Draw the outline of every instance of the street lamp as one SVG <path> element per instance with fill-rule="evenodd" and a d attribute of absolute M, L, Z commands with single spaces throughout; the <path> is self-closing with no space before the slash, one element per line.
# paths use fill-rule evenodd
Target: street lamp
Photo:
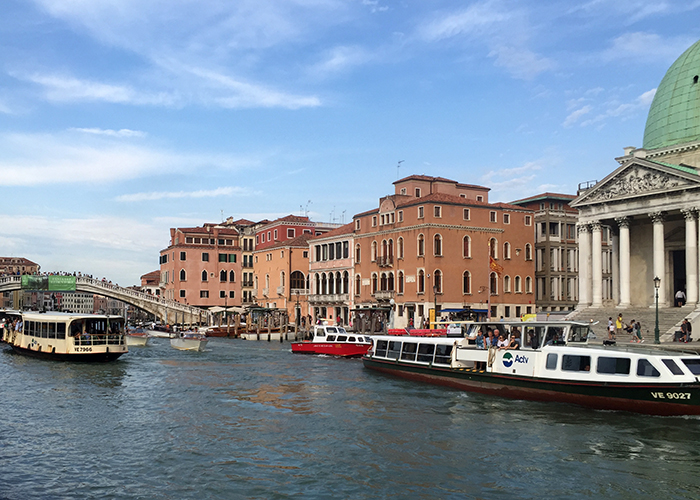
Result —
<path fill-rule="evenodd" d="M 658 304 L 658 293 L 660 285 L 661 280 L 658 276 L 654 278 L 655 298 L 655 320 L 654 341 L 655 345 L 660 343 L 659 334 L 659 327 Z"/>

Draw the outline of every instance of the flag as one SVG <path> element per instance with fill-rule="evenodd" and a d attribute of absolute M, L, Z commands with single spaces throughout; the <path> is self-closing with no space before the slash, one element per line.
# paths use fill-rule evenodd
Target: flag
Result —
<path fill-rule="evenodd" d="M 503 266 L 499 265 L 492 256 L 489 256 L 490 262 L 490 267 L 491 271 L 496 272 L 499 278 L 503 271 Z"/>

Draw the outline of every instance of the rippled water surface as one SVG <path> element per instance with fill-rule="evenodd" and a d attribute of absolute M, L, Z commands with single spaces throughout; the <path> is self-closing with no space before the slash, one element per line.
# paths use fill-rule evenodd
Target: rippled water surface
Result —
<path fill-rule="evenodd" d="M 22 500 L 40 498 L 170 499 L 289 498 L 593 498 L 651 499 L 700 498 L 700 420 L 693 418 L 664 418 L 588 410 L 574 406 L 506 400 L 396 379 L 363 369 L 361 361 L 290 354 L 289 344 L 212 339 L 205 353 L 172 350 L 167 339 L 151 339 L 149 348 L 136 348 L 112 364 L 56 363 L 22 357 L 3 349 L 0 353 L 0 499 Z"/>

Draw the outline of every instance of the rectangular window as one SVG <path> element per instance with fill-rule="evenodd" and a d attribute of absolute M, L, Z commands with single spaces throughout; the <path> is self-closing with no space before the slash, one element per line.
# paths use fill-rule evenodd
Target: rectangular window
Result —
<path fill-rule="evenodd" d="M 276 228 L 274 231 L 274 240 L 278 240 L 278 231 Z"/>
<path fill-rule="evenodd" d="M 604 374 L 619 374 L 628 375 L 630 371 L 631 362 L 630 358 L 603 357 L 599 357 L 597 361 L 597 372 Z"/>
<path fill-rule="evenodd" d="M 227 254 L 219 253 L 218 256 L 218 262 L 227 262 L 228 258 Z"/>
<path fill-rule="evenodd" d="M 209 298 L 209 291 L 207 290 L 201 290 L 200 293 L 200 298 Z"/>
<path fill-rule="evenodd" d="M 193 243 L 193 238 L 191 237 L 186 237 L 186 243 L 191 244 Z"/>
<path fill-rule="evenodd" d="M 205 252 L 203 252 L 202 255 L 202 261 L 204 262 L 208 262 L 209 260 L 209 253 Z"/>
<path fill-rule="evenodd" d="M 590 356 L 576 355 L 563 355 L 562 365 L 561 369 L 565 371 L 573 371 L 590 372 Z"/>
<path fill-rule="evenodd" d="M 265 233 L 262 233 L 262 243 L 265 243 L 266 242 L 266 238 Z"/>
<path fill-rule="evenodd" d="M 218 244 L 223 246 L 225 242 L 224 243 L 224 239 L 218 239 Z"/>
<path fill-rule="evenodd" d="M 376 227 L 377 225 L 377 216 L 373 216 L 372 219 L 372 227 Z"/>
<path fill-rule="evenodd" d="M 228 262 L 232 263 L 236 263 L 237 259 L 236 254 L 228 254 Z"/>
<path fill-rule="evenodd" d="M 418 343 L 404 342 L 401 357 L 402 360 L 411 361 L 415 361 L 416 359 L 417 349 Z"/>
<path fill-rule="evenodd" d="M 406 195 L 407 191 L 406 188 L 401 188 L 400 190 L 400 194 L 402 195 Z"/>
<path fill-rule="evenodd" d="M 700 375 L 700 360 L 694 359 L 683 359 L 683 362 L 693 375 Z"/>
<path fill-rule="evenodd" d="M 419 188 L 415 188 L 415 197 L 420 198 L 421 196 L 421 189 Z"/>
<path fill-rule="evenodd" d="M 231 298 L 231 299 L 235 298 L 235 291 L 229 291 L 229 298 Z"/>
<path fill-rule="evenodd" d="M 185 261 L 186 259 L 186 252 L 182 251 L 180 253 L 180 259 L 181 261 Z"/>
<path fill-rule="evenodd" d="M 222 290 L 220 292 L 220 298 L 226 298 L 226 292 Z"/>
<path fill-rule="evenodd" d="M 402 343 L 399 341 L 390 341 L 388 345 L 387 353 L 386 357 L 395 360 L 399 358 Z"/>
<path fill-rule="evenodd" d="M 480 202 L 483 202 L 484 200 L 483 196 L 480 195 L 476 197 L 476 200 Z"/>
<path fill-rule="evenodd" d="M 422 207 L 418 207 L 418 218 L 424 218 L 424 207 L 420 206 Z"/>
<path fill-rule="evenodd" d="M 388 341 L 384 340 L 378 340 L 376 345 L 375 354 L 376 356 L 381 357 L 386 357 L 387 348 L 388 344 Z"/>
<path fill-rule="evenodd" d="M 497 222 L 497 213 L 494 211 L 490 211 L 490 213 L 489 218 L 490 222 Z"/>
<path fill-rule="evenodd" d="M 398 220 L 399 222 L 403 222 L 403 212 L 401 209 L 398 213 Z"/>
<path fill-rule="evenodd" d="M 441 217 L 441 206 L 434 206 L 434 217 L 439 218 Z"/>
<path fill-rule="evenodd" d="M 355 221 L 355 230 L 359 231 L 361 226 L 361 223 L 359 219 Z"/>
<path fill-rule="evenodd" d="M 186 291 L 182 289 L 180 291 L 179 289 L 179 294 L 180 298 L 185 298 L 186 294 Z"/>
<path fill-rule="evenodd" d="M 503 214 L 503 223 L 506 224 L 510 224 L 510 215 L 508 214 Z"/>
<path fill-rule="evenodd" d="M 464 209 L 463 210 L 463 220 L 470 220 L 470 209 L 466 208 Z"/>
<path fill-rule="evenodd" d="M 294 238 L 295 236 L 295 229 L 293 228 L 288 228 L 287 231 L 287 237 L 290 238 Z"/>
<path fill-rule="evenodd" d="M 526 215 L 524 219 L 525 225 L 527 226 L 531 226 L 532 222 L 532 219 L 530 215 Z"/>
<path fill-rule="evenodd" d="M 419 344 L 417 359 L 418 362 L 428 362 L 426 363 L 432 362 L 434 353 L 435 345 L 433 344 Z"/>
<path fill-rule="evenodd" d="M 638 376 L 647 377 L 660 377 L 660 373 L 646 358 L 641 358 L 638 360 L 637 373 Z"/>
<path fill-rule="evenodd" d="M 308 251 L 303 251 L 303 258 L 308 258 Z"/>

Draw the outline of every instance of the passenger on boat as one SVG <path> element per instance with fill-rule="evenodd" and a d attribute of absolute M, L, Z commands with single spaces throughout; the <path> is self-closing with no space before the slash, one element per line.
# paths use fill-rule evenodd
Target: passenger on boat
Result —
<path fill-rule="evenodd" d="M 520 333 L 517 328 L 513 328 L 513 332 L 510 337 L 508 344 L 504 347 L 500 347 L 500 349 L 510 349 L 515 350 L 520 349 Z"/>
<path fill-rule="evenodd" d="M 497 340 L 491 328 L 490 327 L 487 331 L 487 337 L 485 338 L 486 348 L 496 347 Z"/>
<path fill-rule="evenodd" d="M 479 330 L 477 334 L 477 336 L 475 340 L 477 349 L 485 349 L 485 342 L 483 334 L 481 330 Z"/>
<path fill-rule="evenodd" d="M 497 346 L 499 349 L 503 349 L 507 347 L 508 345 L 508 343 L 504 335 L 502 334 L 498 336 Z"/>

